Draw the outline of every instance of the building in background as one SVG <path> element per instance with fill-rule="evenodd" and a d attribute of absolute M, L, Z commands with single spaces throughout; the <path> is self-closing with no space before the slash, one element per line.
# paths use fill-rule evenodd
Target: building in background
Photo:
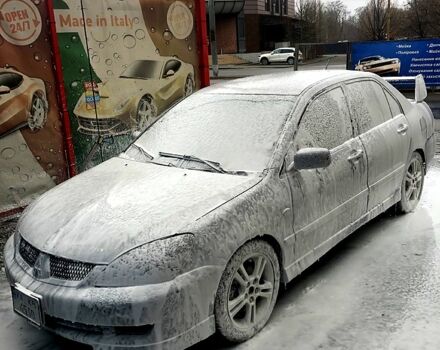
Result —
<path fill-rule="evenodd" d="M 254 52 L 258 52 L 266 50 L 271 50 L 277 47 L 294 45 L 295 34 L 298 32 L 299 21 L 295 19 L 295 0 L 215 0 L 216 24 L 217 41 L 218 53 Z M 206 5 L 208 8 L 208 1 L 206 0 Z"/>

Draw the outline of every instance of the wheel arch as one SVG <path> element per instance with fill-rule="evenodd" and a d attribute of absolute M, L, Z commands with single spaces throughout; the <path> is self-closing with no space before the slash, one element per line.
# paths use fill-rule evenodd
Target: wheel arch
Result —
<path fill-rule="evenodd" d="M 421 156 L 424 163 L 426 163 L 425 153 L 423 149 L 419 148 L 417 149 L 413 152 L 419 153 Z"/>
<path fill-rule="evenodd" d="M 264 241 L 270 245 L 274 250 L 277 256 L 279 264 L 280 270 L 280 274 L 281 282 L 286 284 L 287 282 L 284 272 L 283 274 L 284 262 L 285 258 L 281 244 L 277 238 L 270 234 L 259 234 L 241 242 L 236 248 L 228 257 L 226 261 L 225 267 L 229 262 L 237 251 L 243 246 L 251 241 L 260 240 Z"/>

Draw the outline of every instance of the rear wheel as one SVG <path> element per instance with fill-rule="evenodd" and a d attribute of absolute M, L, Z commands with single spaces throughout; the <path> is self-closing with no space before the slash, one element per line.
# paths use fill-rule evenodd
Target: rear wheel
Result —
<path fill-rule="evenodd" d="M 287 61 L 287 62 L 289 65 L 293 65 L 295 61 L 294 58 L 290 57 L 289 57 Z"/>
<path fill-rule="evenodd" d="M 217 328 L 220 334 L 228 340 L 234 342 L 240 342 L 250 339 L 265 326 L 272 312 L 277 298 L 280 281 L 280 269 L 277 256 L 273 248 L 266 242 L 262 240 L 254 240 L 243 245 L 233 256 L 227 265 L 220 282 L 215 301 L 215 316 Z"/>
<path fill-rule="evenodd" d="M 262 58 L 260 62 L 261 62 L 262 65 L 268 65 L 269 64 L 269 60 L 266 58 Z"/>
<path fill-rule="evenodd" d="M 421 196 L 423 188 L 425 171 L 422 156 L 418 152 L 414 152 L 407 168 L 401 187 L 401 200 L 396 206 L 398 211 L 402 213 L 408 213 L 413 211 L 417 206 Z"/>
<path fill-rule="evenodd" d="M 151 96 L 145 96 L 140 99 L 138 104 L 136 116 L 136 130 L 141 131 L 145 130 L 147 126 L 151 123 L 153 118 L 157 117 L 157 109 L 156 105 L 153 100 Z"/>

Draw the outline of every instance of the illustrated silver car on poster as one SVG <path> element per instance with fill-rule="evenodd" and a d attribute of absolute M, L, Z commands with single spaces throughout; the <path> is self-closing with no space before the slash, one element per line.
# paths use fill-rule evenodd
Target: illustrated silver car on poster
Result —
<path fill-rule="evenodd" d="M 391 58 L 389 59 L 379 55 L 375 56 L 366 57 L 360 60 L 359 61 L 355 68 L 355 70 L 374 73 L 381 76 L 391 76 L 396 75 L 397 77 L 400 73 L 401 65 L 400 59 L 396 58 Z"/>
<path fill-rule="evenodd" d="M 182 349 L 198 342 L 217 332 L 230 341 L 243 342 L 258 333 L 269 320 L 281 285 L 285 285 L 351 233 L 390 207 L 404 213 L 413 212 L 421 196 L 425 173 L 434 155 L 433 115 L 423 100 L 427 94 L 422 77 L 417 77 L 416 100 L 409 101 L 387 82 L 373 74 L 347 71 L 311 71 L 260 76 L 219 84 L 195 93 L 171 109 L 145 131 L 125 152 L 55 187 L 30 205 L 21 216 L 16 231 L 5 246 L 6 273 L 12 289 L 14 310 L 32 323 L 65 337 L 100 348 L 152 348 Z"/>

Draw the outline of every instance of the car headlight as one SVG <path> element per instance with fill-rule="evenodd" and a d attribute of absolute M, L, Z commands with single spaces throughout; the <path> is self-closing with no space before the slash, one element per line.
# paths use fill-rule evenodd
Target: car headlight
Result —
<path fill-rule="evenodd" d="M 188 272 L 203 264 L 202 260 L 201 249 L 194 235 L 189 233 L 185 233 L 172 236 L 151 242 L 131 250 L 117 258 L 107 266 L 100 266 L 95 268 L 89 276 L 89 283 L 97 287 L 124 287 L 162 283 L 172 280 L 183 273 Z"/>
<path fill-rule="evenodd" d="M 122 99 L 117 103 L 116 103 L 115 107 L 115 111 L 118 112 L 122 111 L 127 106 L 130 101 L 130 97 Z"/>

